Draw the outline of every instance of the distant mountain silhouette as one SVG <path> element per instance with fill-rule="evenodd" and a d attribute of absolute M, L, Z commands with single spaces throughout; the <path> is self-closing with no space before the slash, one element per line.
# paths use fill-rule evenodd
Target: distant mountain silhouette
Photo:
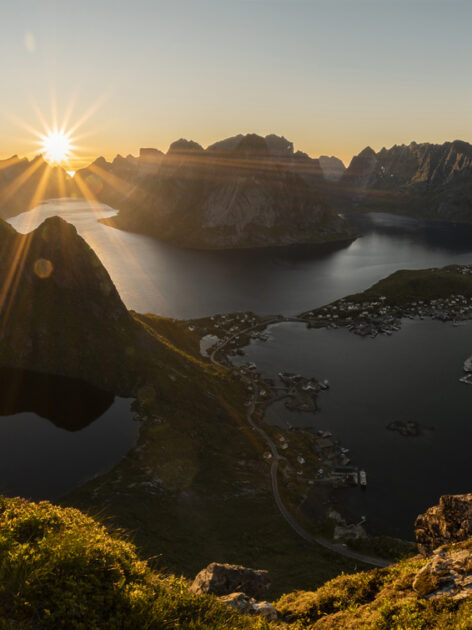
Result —
<path fill-rule="evenodd" d="M 101 158 L 85 169 L 78 171 L 75 178 L 79 188 L 89 187 L 98 199 L 121 210 L 118 216 L 105 222 L 119 228 L 141 232 L 188 247 L 205 248 L 235 248 L 340 241 L 352 238 L 353 233 L 328 202 L 323 193 L 325 182 L 319 161 L 301 152 L 294 152 L 293 144 L 284 138 L 273 135 L 241 134 L 212 144 L 206 149 L 194 141 L 181 139 L 171 144 L 166 155 L 160 156 L 159 166 L 151 174 L 140 168 L 143 156 L 116 159 L 110 163 Z"/>
<path fill-rule="evenodd" d="M 344 163 L 338 158 L 334 156 L 329 157 L 324 155 L 320 156 L 319 160 L 323 174 L 326 179 L 330 181 L 338 181 L 343 175 L 346 169 Z"/>
<path fill-rule="evenodd" d="M 117 156 L 110 162 L 101 156 L 71 177 L 59 166 L 52 167 L 39 156 L 30 161 L 13 156 L 0 162 L 0 216 L 5 218 L 27 210 L 47 199 L 62 197 L 84 197 L 104 202 L 119 210 L 118 216 L 103 221 L 118 228 L 143 233 L 184 246 L 199 248 L 236 248 L 344 241 L 353 237 L 353 232 L 337 212 L 385 211 L 418 217 L 455 221 L 472 221 L 472 145 L 460 140 L 438 144 L 414 142 L 375 151 L 369 146 L 352 158 L 348 169 L 336 156 L 313 158 L 301 151 L 295 151 L 292 142 L 278 135 L 239 134 L 214 143 L 205 149 L 195 141 L 181 138 L 172 143 L 166 153 L 150 147 L 141 149 L 138 156 Z"/>
<path fill-rule="evenodd" d="M 61 166 L 51 166 L 39 155 L 30 161 L 26 158 L 20 159 L 16 155 L 0 162 L 0 216 L 6 218 L 30 209 L 46 199 L 78 195 L 75 183 Z"/>
<path fill-rule="evenodd" d="M 388 149 L 384 148 L 377 153 L 369 146 L 352 159 L 340 182 L 342 194 L 350 207 L 355 210 L 371 210 L 397 212 L 414 216 L 448 220 L 472 221 L 472 144 L 457 140 L 443 144 L 417 143 L 413 142 L 408 145 L 396 145 Z"/>

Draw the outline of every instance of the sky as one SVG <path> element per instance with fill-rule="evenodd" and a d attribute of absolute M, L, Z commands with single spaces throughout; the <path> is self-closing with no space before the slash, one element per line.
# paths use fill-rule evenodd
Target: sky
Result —
<path fill-rule="evenodd" d="M 443 142 L 459 138 L 471 142 L 472 0 L 80 0 L 0 0 L 0 73 L 3 85 L 0 101 L 0 157 L 35 154 L 39 149 L 34 133 L 68 118 L 67 129 L 81 123 L 74 132 L 76 167 L 100 155 L 137 154 L 140 147 L 156 147 L 166 151 L 171 142 L 183 136 L 205 146 L 225 137 L 247 132 L 284 135 L 300 149 L 315 157 L 323 154 L 336 155 L 347 163 L 367 145 L 378 148 L 414 141 Z"/>

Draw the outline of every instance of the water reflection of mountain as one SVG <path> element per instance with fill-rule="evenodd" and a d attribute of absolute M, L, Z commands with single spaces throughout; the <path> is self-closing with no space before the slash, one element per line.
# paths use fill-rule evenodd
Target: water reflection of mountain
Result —
<path fill-rule="evenodd" d="M 411 242 L 425 245 L 430 249 L 434 248 L 440 251 L 458 254 L 470 251 L 472 239 L 472 224 L 463 223 L 463 224 L 444 221 L 429 221 L 405 216 L 382 213 L 369 213 L 355 215 L 351 214 L 347 216 L 349 222 L 360 234 L 365 235 L 375 233 L 396 237 L 400 237 L 404 240 L 410 238 Z"/>
<path fill-rule="evenodd" d="M 87 426 L 104 414 L 113 403 L 114 395 L 95 388 L 81 381 L 61 376 L 41 374 L 24 370 L 7 368 L 0 368 L 0 416 L 9 416 L 23 412 L 32 412 L 50 421 L 58 427 L 70 431 L 79 431 Z"/>

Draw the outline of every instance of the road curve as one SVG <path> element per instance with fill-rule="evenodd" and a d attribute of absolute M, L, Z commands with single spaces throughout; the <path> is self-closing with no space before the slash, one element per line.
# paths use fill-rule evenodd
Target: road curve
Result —
<path fill-rule="evenodd" d="M 278 466 L 281 458 L 276 445 L 264 429 L 254 422 L 253 417 L 258 392 L 255 390 L 246 414 L 246 418 L 250 426 L 261 435 L 271 452 L 273 460 L 270 471 L 273 496 L 278 509 L 285 520 L 296 533 L 308 543 L 318 545 L 333 552 L 353 560 L 376 567 L 386 567 L 393 564 L 384 559 L 356 552 L 341 544 L 337 544 L 318 536 L 314 536 L 304 529 L 289 512 L 282 500 L 278 486 Z M 227 338 L 225 342 L 212 351 L 209 357 L 212 362 L 222 367 L 226 367 L 216 359 L 216 354 L 221 351 L 230 341 L 239 336 L 261 327 L 261 325 L 267 326 L 274 323 L 281 323 L 291 321 L 307 321 L 297 318 L 275 318 L 262 324 L 258 324 L 234 334 Z"/>

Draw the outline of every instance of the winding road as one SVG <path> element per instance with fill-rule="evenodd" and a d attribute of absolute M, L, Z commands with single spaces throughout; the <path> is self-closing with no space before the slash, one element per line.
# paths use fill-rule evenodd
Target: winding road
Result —
<path fill-rule="evenodd" d="M 246 415 L 248 423 L 253 429 L 259 433 L 270 450 L 273 459 L 270 471 L 273 496 L 277 506 L 284 519 L 296 533 L 308 543 L 318 545 L 333 552 L 353 560 L 376 567 L 386 567 L 393 563 L 387 560 L 380 558 L 356 552 L 341 544 L 334 543 L 322 537 L 312 535 L 301 526 L 290 513 L 283 502 L 278 487 L 278 470 L 279 462 L 282 458 L 278 452 L 277 446 L 264 429 L 254 422 L 253 418 L 258 392 L 257 388 L 253 394 Z M 299 318 L 275 318 L 240 331 L 229 337 L 221 344 L 212 351 L 209 357 L 213 363 L 222 367 L 227 367 L 216 359 L 216 354 L 222 351 L 228 343 L 239 336 L 250 332 L 262 326 L 266 327 L 271 324 L 294 321 L 307 323 Z"/>

